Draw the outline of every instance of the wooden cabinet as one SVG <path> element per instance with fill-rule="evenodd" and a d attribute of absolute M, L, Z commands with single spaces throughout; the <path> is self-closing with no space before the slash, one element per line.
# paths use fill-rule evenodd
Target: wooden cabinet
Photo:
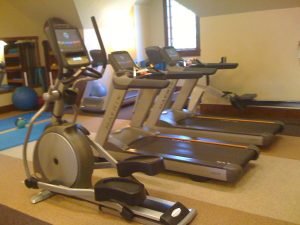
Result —
<path fill-rule="evenodd" d="M 5 69 L 7 80 L 8 85 L 15 86 L 22 86 L 26 85 L 31 86 L 36 86 L 35 70 L 40 64 L 39 60 L 38 47 L 37 37 L 31 37 L 27 39 L 15 38 L 8 38 L 4 39 L 7 43 L 4 49 Z"/>
<path fill-rule="evenodd" d="M 10 44 L 5 46 L 5 61 L 6 65 L 5 69 L 7 76 L 7 81 L 9 85 L 16 86 L 25 85 L 25 78 L 24 76 L 26 72 L 26 69 L 21 56 L 21 47 L 17 45 L 13 44 Z"/>

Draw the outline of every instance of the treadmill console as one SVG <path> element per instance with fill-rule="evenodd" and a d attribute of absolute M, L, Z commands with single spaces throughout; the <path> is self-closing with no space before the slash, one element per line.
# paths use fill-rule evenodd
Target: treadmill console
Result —
<path fill-rule="evenodd" d="M 127 51 L 115 51 L 117 52 L 112 52 L 109 56 L 110 62 L 113 67 L 117 73 L 118 72 L 127 70 L 131 70 L 135 67 L 137 67 L 137 66 Z"/>
<path fill-rule="evenodd" d="M 46 23 L 44 27 L 45 32 L 48 39 L 51 47 L 56 57 L 61 68 L 78 68 L 78 67 L 90 65 L 90 61 L 89 56 L 82 39 L 78 29 L 65 22 L 64 20 L 57 18 L 50 18 Z"/>
<path fill-rule="evenodd" d="M 134 78 L 139 78 L 160 79 L 165 79 L 165 74 L 157 70 L 150 68 L 139 68 L 135 63 L 130 55 L 127 51 L 115 51 L 117 52 L 113 52 L 109 55 L 109 59 L 112 66 L 116 72 L 117 76 L 121 76 L 126 75 L 129 77 Z"/>
<path fill-rule="evenodd" d="M 182 60 L 182 59 L 175 48 L 170 46 L 171 47 L 165 47 L 162 49 L 165 59 L 169 62 L 177 62 Z"/>
<path fill-rule="evenodd" d="M 150 62 L 151 63 L 155 65 L 158 64 L 165 63 L 172 66 L 176 65 L 178 63 L 182 62 L 183 60 L 178 53 L 174 47 L 164 47 L 162 50 L 160 47 L 156 46 L 146 47 L 146 53 Z"/>
<path fill-rule="evenodd" d="M 161 52 L 161 48 L 157 46 L 150 46 L 152 47 L 147 47 L 145 50 L 147 56 L 150 63 L 154 65 L 161 64 L 161 63 L 165 63 L 165 59 L 163 57 Z"/>
<path fill-rule="evenodd" d="M 178 64 L 180 65 L 178 66 L 185 66 L 185 62 L 183 58 L 182 58 L 174 47 L 170 46 L 168 47 L 166 47 L 162 48 L 162 54 L 167 64 L 172 65 L 172 66 Z"/>

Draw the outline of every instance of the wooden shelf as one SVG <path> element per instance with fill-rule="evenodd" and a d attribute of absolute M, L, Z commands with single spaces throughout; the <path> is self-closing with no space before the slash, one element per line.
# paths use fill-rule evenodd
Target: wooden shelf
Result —
<path fill-rule="evenodd" d="M 18 53 L 9 53 L 5 55 L 5 58 L 8 58 L 6 59 L 11 58 L 19 58 L 20 56 L 20 54 Z"/>
<path fill-rule="evenodd" d="M 25 80 L 21 78 L 18 78 L 14 79 L 10 79 L 6 80 L 9 82 L 7 83 L 14 84 L 22 84 L 26 81 Z"/>
<path fill-rule="evenodd" d="M 15 89 L 15 87 L 7 85 L 4 85 L 0 86 L 0 94 L 4 94 L 13 92 Z"/>
<path fill-rule="evenodd" d="M 20 65 L 16 65 L 18 66 L 6 66 L 5 68 L 6 72 L 20 72 L 18 71 L 22 70 L 22 66 Z"/>

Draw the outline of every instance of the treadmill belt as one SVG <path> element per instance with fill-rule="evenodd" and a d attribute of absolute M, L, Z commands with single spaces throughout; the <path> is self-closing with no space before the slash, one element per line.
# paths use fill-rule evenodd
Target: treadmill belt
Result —
<path fill-rule="evenodd" d="M 276 134 L 282 131 L 283 128 L 281 124 L 275 123 L 262 123 L 246 122 L 242 122 L 229 120 L 215 119 L 196 117 L 190 117 L 192 118 L 188 118 L 178 121 L 177 124 L 183 126 L 188 126 L 192 128 L 204 130 L 208 130 L 222 132 L 240 134 L 242 134 L 259 135 L 267 133 L 272 134 Z"/>
<path fill-rule="evenodd" d="M 196 159 L 195 161 L 191 160 L 192 163 L 196 163 L 211 162 L 224 162 L 228 163 L 237 164 L 243 167 L 250 161 L 257 158 L 257 154 L 255 150 L 251 149 L 243 149 L 236 147 L 231 147 L 212 144 L 195 142 L 189 142 L 188 140 L 182 141 L 174 139 L 162 138 L 155 136 L 151 136 L 142 138 L 131 143 L 129 147 L 134 149 L 138 152 L 146 154 L 161 155 L 165 158 L 176 159 L 176 155 L 180 160 L 180 157 L 183 157 L 191 159 Z"/>

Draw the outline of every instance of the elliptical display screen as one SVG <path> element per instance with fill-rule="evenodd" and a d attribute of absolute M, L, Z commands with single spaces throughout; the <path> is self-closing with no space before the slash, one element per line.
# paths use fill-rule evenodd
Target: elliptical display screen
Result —
<path fill-rule="evenodd" d="M 55 32 L 60 51 L 65 53 L 70 52 L 79 52 L 84 50 L 84 46 L 83 48 L 82 42 L 77 29 L 56 29 Z"/>
<path fill-rule="evenodd" d="M 128 53 L 119 53 L 115 54 L 112 54 L 112 58 L 113 56 L 115 60 L 118 64 L 119 69 L 121 70 L 132 69 L 135 65 L 132 59 Z"/>

